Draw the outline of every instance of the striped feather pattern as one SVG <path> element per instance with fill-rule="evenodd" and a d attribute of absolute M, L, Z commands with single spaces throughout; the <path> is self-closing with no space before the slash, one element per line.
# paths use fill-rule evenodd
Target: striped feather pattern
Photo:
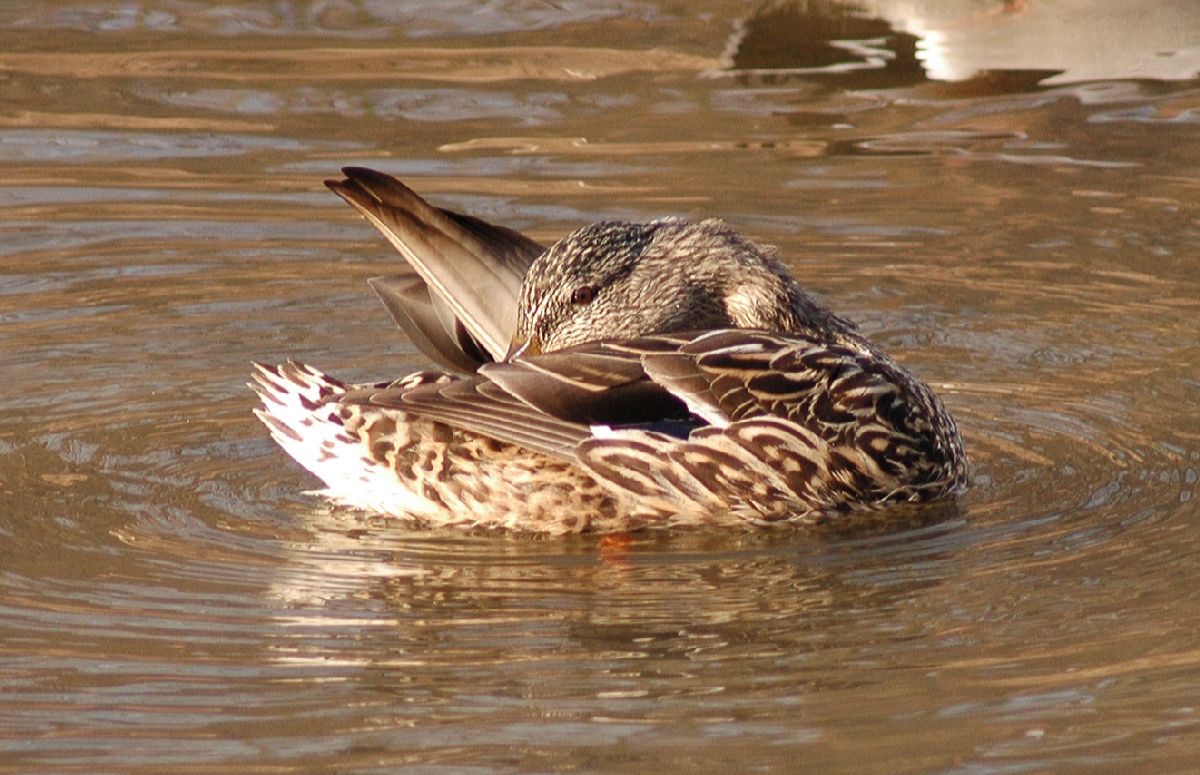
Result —
<path fill-rule="evenodd" d="M 567 476 L 602 510 L 575 509 L 578 528 L 695 524 L 762 524 L 816 520 L 864 504 L 923 501 L 949 494 L 966 485 L 965 458 L 952 420 L 929 388 L 855 334 L 839 333 L 836 341 L 755 331 L 729 330 L 587 345 L 501 366 L 462 380 L 424 371 L 394 383 L 348 387 L 295 364 L 260 373 L 265 409 L 260 412 L 282 446 L 326 482 L 336 499 L 362 506 L 361 489 L 398 491 L 387 503 L 405 504 L 405 511 L 444 521 L 466 503 L 475 505 L 472 524 L 494 526 L 549 524 L 563 518 L 562 499 L 547 513 L 530 512 L 518 521 L 495 495 L 465 494 L 478 488 L 488 454 L 499 469 L 522 457 L 517 478 L 543 490 Z M 621 395 L 671 409 L 658 419 L 696 416 L 686 437 L 641 428 L 649 418 L 622 405 Z M 599 396 L 615 394 L 609 418 L 580 417 L 575 402 L 560 400 L 564 390 Z M 344 488 L 346 455 L 339 447 L 353 446 L 363 468 L 388 476 L 362 476 Z M 313 423 L 325 423 L 322 433 L 313 433 Z M 505 386 L 519 383 L 520 396 Z"/>

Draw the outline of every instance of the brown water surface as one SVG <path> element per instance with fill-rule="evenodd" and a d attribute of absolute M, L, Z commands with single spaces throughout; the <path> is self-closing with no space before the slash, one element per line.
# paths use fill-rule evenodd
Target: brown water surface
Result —
<path fill-rule="evenodd" d="M 1190 0 L 1121 4 L 1082 0 L 866 2 L 852 15 L 832 0 L 791 4 L 630 2 L 492 3 L 6 0 L 0 14 L 0 771 L 21 772 L 555 772 L 810 771 L 859 773 L 1186 772 L 1200 768 L 1200 92 L 1200 7 Z M 645 534 L 619 549 L 587 537 L 550 540 L 418 530 L 398 521 L 333 510 L 303 492 L 316 484 L 274 446 L 250 413 L 248 362 L 300 357 L 347 379 L 386 379 L 426 365 L 390 323 L 364 282 L 397 262 L 381 238 L 320 184 L 348 163 L 398 174 L 435 201 L 551 239 L 597 218 L 720 217 L 779 249 L 805 283 L 939 389 L 966 432 L 974 486 L 951 517 L 879 531 Z"/>

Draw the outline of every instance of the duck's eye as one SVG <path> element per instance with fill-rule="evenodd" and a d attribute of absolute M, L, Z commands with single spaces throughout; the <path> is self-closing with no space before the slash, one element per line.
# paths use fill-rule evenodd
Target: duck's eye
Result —
<path fill-rule="evenodd" d="M 586 305 L 592 302 L 595 297 L 596 292 L 594 287 L 585 285 L 579 287 L 574 290 L 571 296 L 571 304 L 580 306 Z"/>

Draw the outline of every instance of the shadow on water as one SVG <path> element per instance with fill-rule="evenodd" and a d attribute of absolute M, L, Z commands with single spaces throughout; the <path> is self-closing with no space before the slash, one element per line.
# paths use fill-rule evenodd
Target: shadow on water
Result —
<path fill-rule="evenodd" d="M 198 3 L 7 2 L 0 11 L 0 153 L 0 347 L 6 407 L 0 433 L 0 770 L 237 772 L 305 768 L 438 772 L 747 770 L 984 773 L 1137 768 L 1190 772 L 1200 754 L 1195 692 L 1200 448 L 1200 275 L 1198 5 L 1184 0 L 1127 5 L 1060 1 L 713 3 L 701 16 L 651 4 Z M 376 235 L 319 186 L 344 163 L 399 173 L 432 199 L 550 240 L 583 223 L 610 217 L 719 216 L 778 249 L 804 283 L 935 386 L 965 429 L 974 486 L 951 510 L 798 531 L 639 534 L 626 542 L 431 531 L 323 505 L 249 414 L 248 361 L 301 357 L 350 379 L 381 379 L 427 366 L 377 307 L 364 281 L 395 261 Z"/>

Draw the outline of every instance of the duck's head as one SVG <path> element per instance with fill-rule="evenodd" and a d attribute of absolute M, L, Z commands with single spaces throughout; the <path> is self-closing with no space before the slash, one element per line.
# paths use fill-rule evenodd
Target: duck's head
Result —
<path fill-rule="evenodd" d="M 601 222 L 583 228 L 562 239 L 531 263 L 519 293 L 517 330 L 508 358 L 551 351 L 590 341 L 632 338 L 644 335 L 725 327 L 752 328 L 786 332 L 849 329 L 851 325 L 808 296 L 773 255 L 714 219 L 696 222 L 668 219 L 647 223 Z"/>

